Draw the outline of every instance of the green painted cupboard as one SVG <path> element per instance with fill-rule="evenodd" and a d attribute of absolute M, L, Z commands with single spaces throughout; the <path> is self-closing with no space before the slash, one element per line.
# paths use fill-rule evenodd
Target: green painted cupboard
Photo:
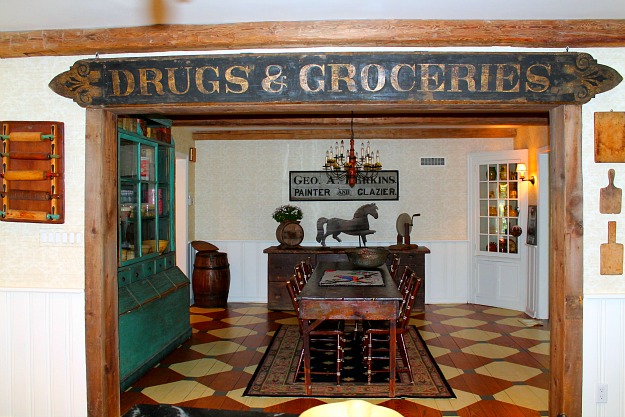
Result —
<path fill-rule="evenodd" d="M 121 388 L 123 391 L 191 335 L 189 316 L 190 281 L 175 264 L 174 150 L 168 121 L 149 117 L 119 117 L 118 122 L 118 281 L 119 342 Z"/>

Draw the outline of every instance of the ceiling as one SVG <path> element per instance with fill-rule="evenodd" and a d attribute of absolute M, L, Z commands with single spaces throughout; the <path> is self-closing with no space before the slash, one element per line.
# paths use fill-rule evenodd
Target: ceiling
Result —
<path fill-rule="evenodd" d="M 181 127 L 191 129 L 194 140 L 262 140 L 349 139 L 352 131 L 361 139 L 412 139 L 473 138 L 496 138 L 516 136 L 516 129 L 521 126 L 549 126 L 548 112 L 478 112 L 477 110 L 461 113 L 436 112 L 430 113 L 417 112 L 393 113 L 375 112 L 367 113 L 357 112 L 353 115 L 339 112 L 330 114 L 310 113 L 304 115 L 295 113 L 282 114 L 208 115 L 168 115 L 175 127 Z"/>
<path fill-rule="evenodd" d="M 27 31 L 47 29 L 73 29 L 129 27 L 159 24 L 190 24 L 204 25 L 242 22 L 374 19 L 517 20 L 604 19 L 625 19 L 625 1 L 621 0 L 528 0 L 518 3 L 504 3 L 499 0 L 481 0 L 477 2 L 468 2 L 464 0 L 448 0 L 429 2 L 414 0 L 345 0 L 338 2 L 334 0 L 275 0 L 268 2 L 257 0 L 237 0 L 225 1 L 203 0 L 31 0 L 0 0 L 2 6 L 0 16 L 0 31 Z"/>

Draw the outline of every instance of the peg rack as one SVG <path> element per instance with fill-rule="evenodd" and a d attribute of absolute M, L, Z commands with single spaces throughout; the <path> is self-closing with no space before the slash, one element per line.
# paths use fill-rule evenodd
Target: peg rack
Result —
<path fill-rule="evenodd" d="M 36 121 L 10 121 L 1 123 L 0 144 L 0 153 L 2 160 L 0 175 L 2 182 L 0 192 L 1 201 L 0 210 L 0 221 L 62 224 L 64 220 L 64 124 L 60 122 Z"/>

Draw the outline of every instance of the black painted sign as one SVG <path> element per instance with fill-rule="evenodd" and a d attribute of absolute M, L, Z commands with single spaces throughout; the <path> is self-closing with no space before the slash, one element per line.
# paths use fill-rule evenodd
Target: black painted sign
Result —
<path fill-rule="evenodd" d="M 541 103 L 584 103 L 597 94 L 611 89 L 623 79 L 613 68 L 598 64 L 590 55 L 583 53 L 416 53 L 257 54 L 147 57 L 81 60 L 51 81 L 50 86 L 58 94 L 71 98 L 83 106 L 108 106 L 138 104 L 184 104 L 211 103 L 348 102 L 388 101 L 397 102 L 447 102 L 468 101 L 490 103 L 528 102 Z"/>
<path fill-rule="evenodd" d="M 399 200 L 399 171 L 382 171 L 374 172 L 369 175 L 361 173 L 362 177 L 358 178 L 356 185 L 352 188 L 348 185 L 344 176 L 329 175 L 324 171 L 290 171 L 289 176 L 290 201 L 308 201 L 369 200 L 373 201 L 380 200 Z"/>

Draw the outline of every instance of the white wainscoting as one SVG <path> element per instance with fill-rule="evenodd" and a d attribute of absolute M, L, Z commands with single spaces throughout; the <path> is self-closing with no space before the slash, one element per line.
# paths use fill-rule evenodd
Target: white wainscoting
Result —
<path fill-rule="evenodd" d="M 532 245 L 527 245 L 527 261 L 528 265 L 527 269 L 528 273 L 527 282 L 527 299 L 525 313 L 531 317 L 537 318 L 538 304 L 538 275 L 537 264 L 538 260 L 537 251 L 537 247 Z"/>
<path fill-rule="evenodd" d="M 469 268 L 470 262 L 468 255 L 469 241 L 433 241 L 418 243 L 429 248 L 431 253 L 426 256 L 426 275 L 425 298 L 426 304 L 468 303 Z"/>
<path fill-rule="evenodd" d="M 432 304 L 455 303 L 466 303 L 468 298 L 468 241 L 434 241 L 432 242 L 418 242 L 419 245 L 427 246 L 432 252 L 426 256 L 426 268 L 425 301 Z M 220 252 L 227 253 L 230 266 L 231 279 L 228 302 L 242 302 L 267 303 L 267 254 L 262 253 L 265 248 L 277 245 L 276 241 L 213 241 L 209 239 L 199 239 L 208 241 L 218 247 Z M 191 272 L 194 261 L 195 251 L 189 246 L 189 269 Z M 368 242 L 368 246 L 389 246 L 396 242 Z M 333 242 L 332 246 L 354 246 L 355 242 L 344 242 L 338 245 Z M 302 246 L 318 246 L 318 242 L 303 242 Z"/>
<path fill-rule="evenodd" d="M 583 363 L 583 391 L 582 404 L 584 417 L 608 417 L 625 416 L 625 294 L 618 295 L 588 295 L 584 296 Z M 597 384 L 608 384 L 608 403 L 596 403 Z"/>
<path fill-rule="evenodd" d="M 207 241 L 218 247 L 220 252 L 224 252 L 227 254 L 230 272 L 230 286 L 228 298 L 228 302 L 236 302 L 267 303 L 267 254 L 263 253 L 263 249 L 278 244 L 274 241 L 217 241 L 206 239 L 197 239 Z M 195 255 L 196 251 L 189 245 L 189 277 L 192 281 L 192 274 Z"/>
<path fill-rule="evenodd" d="M 85 340 L 85 307 L 83 290 L 61 290 L 0 288 L 0 416 L 27 417 L 50 417 L 87 416 Z"/>

